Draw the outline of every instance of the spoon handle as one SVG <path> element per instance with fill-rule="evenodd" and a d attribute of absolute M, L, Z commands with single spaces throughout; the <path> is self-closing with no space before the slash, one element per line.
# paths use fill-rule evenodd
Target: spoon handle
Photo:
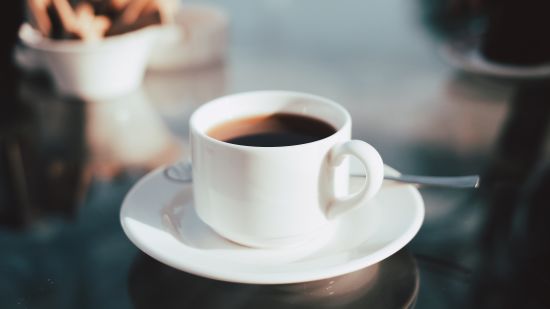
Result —
<path fill-rule="evenodd" d="M 446 187 L 453 188 L 479 188 L 480 179 L 479 175 L 460 176 L 454 177 L 434 177 L 428 176 L 406 175 L 393 176 L 385 175 L 384 179 L 400 182 L 423 185 L 432 186 Z"/>

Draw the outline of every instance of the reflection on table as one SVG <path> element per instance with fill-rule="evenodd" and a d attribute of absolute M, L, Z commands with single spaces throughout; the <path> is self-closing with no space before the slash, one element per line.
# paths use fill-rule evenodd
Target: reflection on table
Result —
<path fill-rule="evenodd" d="M 382 262 L 349 274 L 324 280 L 303 283 L 282 285 L 250 285 L 224 282 L 195 276 L 169 267 L 143 254 L 137 255 L 132 264 L 129 277 L 129 291 L 133 305 L 137 308 L 166 308 L 170 307 L 215 308 L 407 308 L 413 308 L 418 293 L 419 285 L 419 273 L 414 257 L 406 250 L 402 250 Z M 156 286 L 153 291 L 149 286 Z"/>

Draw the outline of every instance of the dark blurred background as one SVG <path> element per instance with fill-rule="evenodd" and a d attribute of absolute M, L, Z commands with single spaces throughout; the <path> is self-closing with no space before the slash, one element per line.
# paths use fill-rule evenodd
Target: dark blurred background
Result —
<path fill-rule="evenodd" d="M 61 94 L 47 71 L 33 70 L 15 60 L 14 49 L 23 47 L 16 34 L 26 15 L 23 1 L 13 1 L 0 11 L 4 26 L 0 30 L 0 308 L 322 308 L 550 308 L 550 224 L 550 162 L 549 157 L 550 80 L 542 73 L 550 62 L 549 1 L 417 0 L 319 2 L 310 0 L 219 1 L 194 1 L 221 7 L 230 17 L 228 48 L 225 60 L 186 70 L 148 71 L 140 89 L 114 99 L 92 101 Z M 405 173 L 429 175 L 482 174 L 480 190 L 420 189 L 426 205 L 425 223 L 416 238 L 402 251 L 378 265 L 384 275 L 376 288 L 363 287 L 351 297 L 316 298 L 315 292 L 324 288 L 323 283 L 285 287 L 230 284 L 197 277 L 175 270 L 144 255 L 126 238 L 119 224 L 119 208 L 125 195 L 136 181 L 154 168 L 188 156 L 187 119 L 198 105 L 224 94 L 259 89 L 287 89 L 314 93 L 337 100 L 349 110 L 354 120 L 354 138 L 367 140 L 379 150 L 386 163 Z M 442 50 L 458 41 L 465 58 L 473 51 L 484 61 L 478 70 L 453 64 Z M 363 278 L 373 269 L 349 275 Z"/>

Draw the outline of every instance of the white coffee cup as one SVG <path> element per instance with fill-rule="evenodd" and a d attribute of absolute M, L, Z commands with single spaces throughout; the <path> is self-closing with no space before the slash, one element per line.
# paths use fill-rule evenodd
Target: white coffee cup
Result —
<path fill-rule="evenodd" d="M 351 139 L 351 117 L 343 107 L 331 100 L 310 94 L 282 91 L 261 91 L 231 95 L 216 99 L 200 107 L 193 113 L 190 122 L 193 174 L 193 186 L 195 209 L 200 219 L 222 236 L 237 243 L 253 247 L 272 248 L 290 246 L 305 242 L 329 227 L 334 219 L 353 208 L 365 206 L 365 201 L 373 197 L 380 189 L 383 179 L 383 162 L 378 152 L 366 142 Z M 316 118 L 332 125 L 337 131 L 328 137 L 310 143 L 280 147 L 257 147 L 237 145 L 218 140 L 208 135 L 209 130 L 216 126 L 237 119 L 280 112 L 296 114 Z M 348 194 L 349 169 L 347 155 L 355 156 L 364 166 L 366 173 L 366 182 L 358 192 Z"/>

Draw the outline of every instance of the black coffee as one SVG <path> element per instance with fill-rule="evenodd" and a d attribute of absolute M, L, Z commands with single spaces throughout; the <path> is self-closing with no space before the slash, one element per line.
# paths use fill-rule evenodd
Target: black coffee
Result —
<path fill-rule="evenodd" d="M 303 144 L 319 140 L 334 134 L 336 130 L 333 126 L 321 120 L 306 116 L 288 113 L 278 113 L 274 114 L 255 116 L 238 119 L 226 122 L 215 127 L 209 130 L 208 135 L 216 139 L 233 144 L 248 146 L 267 147 L 287 146 Z"/>

